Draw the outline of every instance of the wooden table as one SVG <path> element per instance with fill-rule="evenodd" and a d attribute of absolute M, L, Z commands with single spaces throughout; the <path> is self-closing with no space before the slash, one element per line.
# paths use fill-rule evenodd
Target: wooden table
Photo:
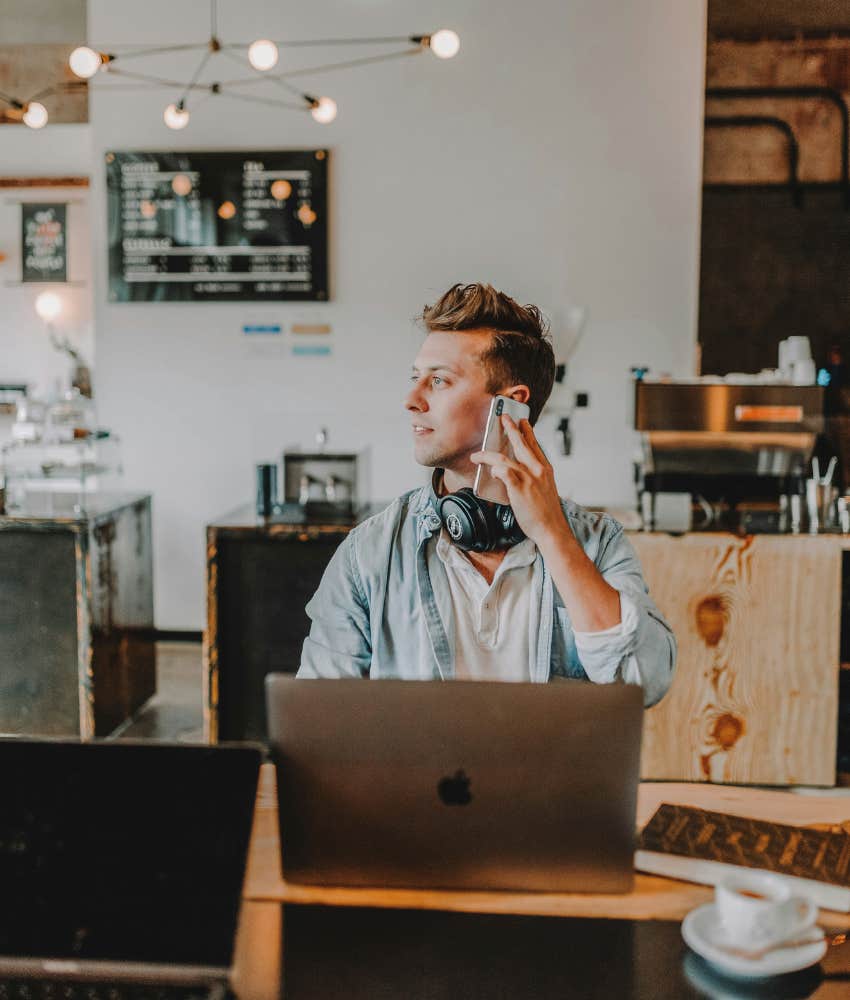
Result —
<path fill-rule="evenodd" d="M 634 891 L 626 895 L 427 890 L 304 886 L 284 882 L 280 870 L 274 766 L 267 764 L 262 767 L 250 854 L 243 896 L 246 900 L 355 906 L 438 909 L 466 912 L 642 919 L 680 920 L 694 907 L 711 900 L 713 888 L 637 872 Z M 642 782 L 638 793 L 637 824 L 642 827 L 662 802 L 671 802 L 792 824 L 839 823 L 850 820 L 850 795 L 805 795 L 769 790 L 696 784 Z M 827 918 L 850 923 L 849 915 L 822 911 Z"/>
<path fill-rule="evenodd" d="M 652 964 L 669 953 L 670 975 L 685 976 L 683 961 L 694 963 L 696 956 L 687 956 L 678 933 L 679 923 L 689 910 L 712 899 L 712 888 L 638 873 L 634 891 L 626 895 L 565 894 L 308 887 L 288 884 L 280 876 L 274 769 L 268 764 L 263 766 L 244 892 L 234 980 L 240 1000 L 269 1000 L 279 997 L 283 963 L 283 931 L 287 912 L 292 913 L 294 904 L 310 904 L 313 920 L 334 926 L 333 907 L 350 908 L 352 930 L 371 912 L 376 914 L 372 919 L 392 932 L 393 917 L 380 917 L 378 910 L 408 911 L 396 919 L 403 923 L 433 910 L 454 914 L 573 918 L 564 931 L 589 935 L 587 918 L 607 918 L 605 926 L 635 939 L 634 961 L 636 978 L 624 996 L 662 996 L 674 994 L 641 991 L 652 978 Z M 850 795 L 806 795 L 760 789 L 696 784 L 643 782 L 639 791 L 637 821 L 642 826 L 662 801 L 674 802 L 789 823 L 840 823 L 850 819 Z M 804 996 L 843 997 L 850 981 L 850 950 L 832 949 L 824 961 L 826 980 Z M 832 930 L 843 929 L 850 923 L 849 915 L 822 910 L 819 923 Z M 328 961 L 333 961 L 337 943 L 327 941 Z M 701 996 L 683 987 L 678 996 Z M 515 918 L 512 928 L 522 927 Z M 597 936 L 609 933 L 601 928 Z"/>

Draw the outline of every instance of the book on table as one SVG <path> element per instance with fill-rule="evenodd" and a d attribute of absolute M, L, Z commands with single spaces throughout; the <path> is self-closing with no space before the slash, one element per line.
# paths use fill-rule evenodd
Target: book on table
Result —
<path fill-rule="evenodd" d="M 772 872 L 784 880 L 795 893 L 805 894 L 821 907 L 850 913 L 850 834 L 840 829 L 822 829 L 782 824 L 770 821 L 714 812 L 690 806 L 663 803 L 639 834 L 635 860 L 636 870 L 714 886 L 726 876 L 748 869 Z"/>

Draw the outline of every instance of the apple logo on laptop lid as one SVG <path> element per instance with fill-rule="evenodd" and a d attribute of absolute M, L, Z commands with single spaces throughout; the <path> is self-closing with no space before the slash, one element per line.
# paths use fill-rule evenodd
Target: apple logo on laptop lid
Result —
<path fill-rule="evenodd" d="M 470 778 L 465 774 L 464 769 L 460 769 L 452 776 L 443 777 L 439 782 L 437 788 L 439 797 L 445 805 L 467 805 L 473 797 L 470 791 Z"/>

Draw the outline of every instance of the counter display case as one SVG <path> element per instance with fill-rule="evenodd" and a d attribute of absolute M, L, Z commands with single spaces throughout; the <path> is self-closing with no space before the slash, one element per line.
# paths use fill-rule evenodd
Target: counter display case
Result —
<path fill-rule="evenodd" d="M 120 440 L 115 436 L 91 434 L 68 440 L 38 441 L 18 440 L 9 442 L 0 449 L 0 465 L 5 483 L 5 505 L 8 513 L 15 514 L 28 508 L 30 494 L 61 494 L 56 509 L 61 512 L 70 497 L 74 510 L 78 513 L 85 511 L 89 502 L 98 505 L 97 495 L 103 491 L 118 492 L 123 473 Z M 42 510 L 52 502 L 49 497 L 34 497 L 32 501 Z"/>
<path fill-rule="evenodd" d="M 28 494 L 26 505 L 0 518 L 0 733 L 90 738 L 107 736 L 144 704 L 156 690 L 151 537 L 151 498 L 143 494 L 99 494 L 88 498 L 85 514 L 79 511 L 76 494 Z"/>
<path fill-rule="evenodd" d="M 367 508 L 357 518 L 309 519 L 295 510 L 270 520 L 257 517 L 254 508 L 248 504 L 207 526 L 207 626 L 203 640 L 206 696 L 205 731 L 211 741 L 266 739 L 264 678 L 270 672 L 296 673 L 300 662 L 302 644 L 310 624 L 304 608 L 316 590 L 328 561 L 353 526 L 380 508 Z"/>

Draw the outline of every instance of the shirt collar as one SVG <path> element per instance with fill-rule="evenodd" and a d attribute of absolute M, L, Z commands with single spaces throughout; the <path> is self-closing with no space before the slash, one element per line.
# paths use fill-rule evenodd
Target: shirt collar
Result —
<path fill-rule="evenodd" d="M 419 543 L 428 538 L 442 525 L 437 511 L 439 496 L 438 492 L 443 472 L 442 468 L 435 468 L 428 484 L 422 487 L 414 508 L 418 523 L 418 539 Z"/>
<path fill-rule="evenodd" d="M 537 551 L 536 544 L 528 537 L 508 549 L 494 576 L 494 581 L 505 572 L 511 569 L 525 567 L 532 564 L 536 560 Z M 444 565 L 468 568 L 478 573 L 466 554 L 451 542 L 450 536 L 443 528 L 439 533 L 436 549 L 437 554 Z"/>

